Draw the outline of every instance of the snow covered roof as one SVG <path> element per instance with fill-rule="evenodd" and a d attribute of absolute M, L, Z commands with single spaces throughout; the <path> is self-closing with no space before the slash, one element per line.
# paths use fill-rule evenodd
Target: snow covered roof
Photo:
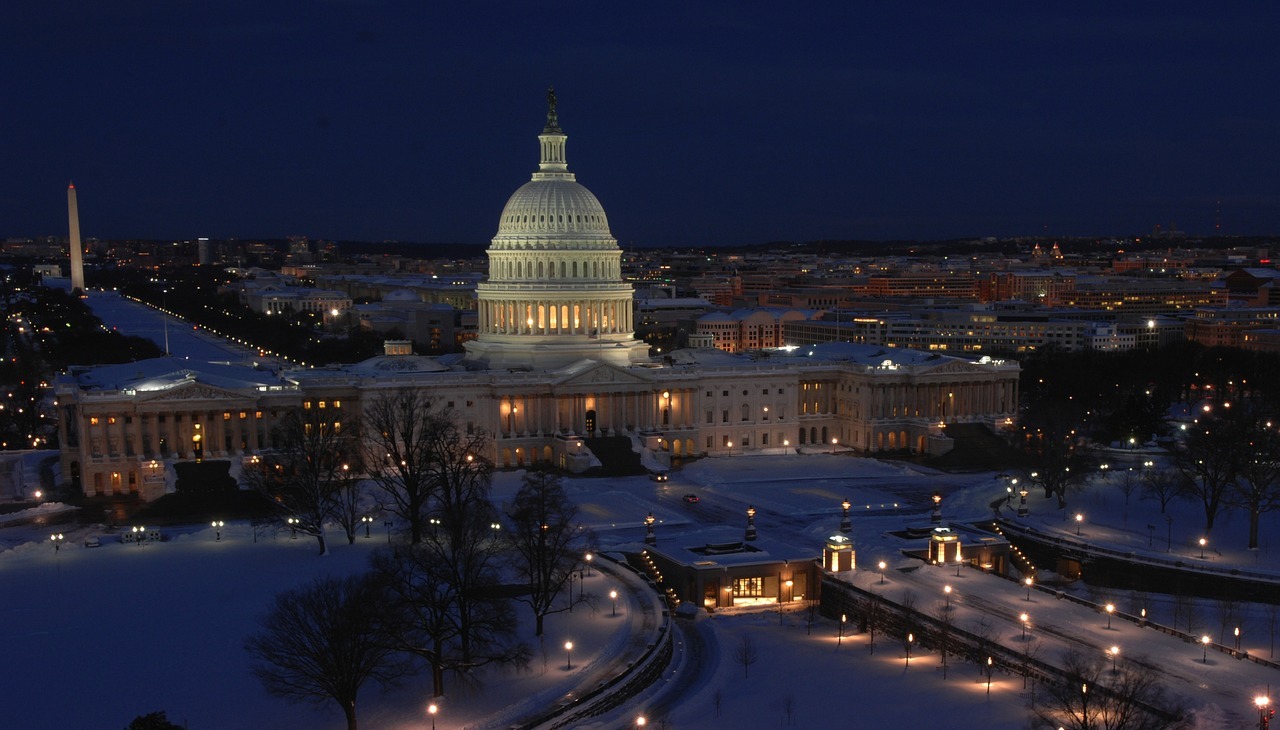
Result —
<path fill-rule="evenodd" d="M 196 381 L 212 386 L 236 390 L 255 389 L 264 386 L 281 386 L 286 384 L 277 374 L 263 367 L 223 362 L 206 362 L 174 357 L 162 357 L 114 365 L 72 367 L 65 377 L 73 381 L 80 390 L 97 391 L 126 390 L 143 392 L 164 390 L 185 383 Z"/>

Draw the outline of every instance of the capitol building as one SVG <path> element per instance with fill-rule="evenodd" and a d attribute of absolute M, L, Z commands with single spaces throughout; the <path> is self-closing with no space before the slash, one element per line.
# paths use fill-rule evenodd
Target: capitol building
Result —
<path fill-rule="evenodd" d="M 591 449 L 603 439 L 625 439 L 651 463 L 668 464 L 672 458 L 836 449 L 871 455 L 886 451 L 941 454 L 951 448 L 946 426 L 962 422 L 1000 430 L 1017 415 L 1019 365 L 986 357 L 974 361 L 919 351 L 839 343 L 745 354 L 690 348 L 651 359 L 648 345 L 634 336 L 633 289 L 622 277 L 620 251 L 601 202 L 570 171 L 554 97 L 550 95 L 547 122 L 538 138 L 540 162 L 530 181 L 514 191 L 500 215 L 488 252 L 489 277 L 477 287 L 479 333 L 462 354 L 428 358 L 412 354 L 408 343 L 388 342 L 386 354 L 357 364 L 278 371 L 256 364 L 203 363 L 169 357 L 111 366 L 75 367 L 56 381 L 63 474 L 90 495 L 133 494 L 153 500 L 173 485 L 173 464 L 189 460 L 227 460 L 238 474 L 240 464 L 271 445 L 270 428 L 292 408 L 325 408 L 356 421 L 365 403 L 390 390 L 415 388 L 454 413 L 460 428 L 492 434 L 490 457 L 500 469 L 547 463 L 578 473 L 597 463 Z"/>

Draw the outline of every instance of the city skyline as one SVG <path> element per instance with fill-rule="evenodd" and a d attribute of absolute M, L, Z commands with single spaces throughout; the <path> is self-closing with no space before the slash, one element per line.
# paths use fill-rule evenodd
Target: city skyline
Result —
<path fill-rule="evenodd" d="M 66 235 L 64 189 L 70 179 L 80 188 L 83 234 L 99 238 L 269 238 L 297 235 L 344 240 L 486 243 L 508 192 L 537 166 L 528 139 L 544 124 L 546 87 L 556 86 L 571 170 L 600 197 L 621 246 L 684 246 L 834 239 L 943 239 L 975 236 L 1144 234 L 1172 224 L 1192 234 L 1265 235 L 1280 232 L 1280 191 L 1271 172 L 1280 160 L 1280 143 L 1272 136 L 1280 111 L 1265 82 L 1279 70 L 1256 13 L 1201 9 L 1063 15 L 1036 8 L 985 17 L 950 9 L 816 7 L 806 16 L 765 5 L 626 10 L 571 6 L 526 16 L 515 6 L 422 9 L 408 4 L 333 2 L 313 7 L 229 5 L 106 9 L 88 4 L 6 11 L 20 64 L 5 133 L 11 167 L 0 189 L 2 235 Z"/>

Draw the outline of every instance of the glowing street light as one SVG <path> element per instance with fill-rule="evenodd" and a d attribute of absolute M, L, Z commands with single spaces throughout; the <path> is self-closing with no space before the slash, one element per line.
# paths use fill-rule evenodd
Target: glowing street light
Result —
<path fill-rule="evenodd" d="M 1080 512 L 1075 515 L 1075 519 L 1077 526 L 1077 536 L 1081 536 L 1081 524 L 1084 518 Z"/>
<path fill-rule="evenodd" d="M 366 515 L 361 517 L 361 522 L 365 524 L 366 530 L 366 539 L 371 539 L 371 526 L 374 520 L 371 516 Z"/>
<path fill-rule="evenodd" d="M 1198 541 L 1200 548 L 1200 559 L 1204 560 L 1205 556 L 1204 550 L 1207 543 L 1206 538 L 1202 537 Z"/>
<path fill-rule="evenodd" d="M 1202 635 L 1201 642 L 1203 647 L 1202 658 L 1203 663 L 1207 664 L 1207 648 L 1211 641 L 1210 637 L 1207 635 Z"/>
<path fill-rule="evenodd" d="M 1108 653 L 1112 661 L 1112 674 L 1117 674 L 1117 669 L 1116 662 L 1120 650 L 1118 646 L 1113 645 L 1108 649 Z"/>
<path fill-rule="evenodd" d="M 609 593 L 612 605 L 611 616 L 616 616 L 616 610 L 617 590 L 612 588 Z"/>
<path fill-rule="evenodd" d="M 851 531 L 851 524 L 849 512 L 851 505 L 850 500 L 846 499 L 841 502 L 842 513 L 839 531 L 847 533 Z"/>
<path fill-rule="evenodd" d="M 847 614 L 841 614 L 838 632 L 838 647 L 841 645 L 844 631 L 844 628 L 847 621 Z"/>
<path fill-rule="evenodd" d="M 586 576 L 592 576 L 591 569 L 592 562 L 594 558 L 594 554 L 590 552 L 587 552 L 584 557 L 586 568 Z"/>
<path fill-rule="evenodd" d="M 1030 602 L 1031 600 L 1031 591 L 1034 581 L 1033 577 L 1029 576 L 1023 580 L 1026 587 L 1026 596 L 1025 601 Z"/>
<path fill-rule="evenodd" d="M 885 576 L 884 572 L 886 568 L 886 561 L 878 561 L 878 567 L 881 575 L 880 584 L 885 584 Z"/>
<path fill-rule="evenodd" d="M 225 525 L 224 521 L 220 520 L 216 520 L 211 522 L 211 526 L 215 529 L 216 536 L 215 541 L 220 541 L 221 537 L 221 528 Z"/>
<path fill-rule="evenodd" d="M 427 712 L 431 718 L 432 724 L 432 730 L 435 730 L 435 717 L 437 713 L 439 708 L 435 703 L 428 704 Z"/>
<path fill-rule="evenodd" d="M 638 716 L 635 723 L 636 727 L 644 727 L 647 723 L 647 719 L 643 716 Z"/>
<path fill-rule="evenodd" d="M 571 652 L 574 646 L 572 641 L 565 641 L 564 647 L 566 651 L 567 659 L 566 669 L 570 671 L 572 667 L 571 662 Z"/>
<path fill-rule="evenodd" d="M 949 613 L 950 609 L 950 605 L 952 589 L 951 585 L 945 585 L 943 590 L 945 595 L 946 605 L 946 609 Z"/>
<path fill-rule="evenodd" d="M 1259 711 L 1259 722 L 1258 724 L 1259 730 L 1267 730 L 1270 719 L 1270 715 L 1267 708 L 1270 701 L 1268 696 L 1259 695 L 1254 697 L 1254 703 Z"/>
<path fill-rule="evenodd" d="M 1025 643 L 1027 640 L 1027 631 L 1029 618 L 1028 614 L 1024 612 L 1020 614 L 1019 618 L 1022 625 L 1022 641 Z"/>
<path fill-rule="evenodd" d="M 908 633 L 907 640 L 905 646 L 906 658 L 904 666 L 909 666 L 911 644 L 913 643 L 914 639 L 913 633 Z"/>
<path fill-rule="evenodd" d="M 59 552 L 61 545 L 65 538 L 64 533 L 55 533 L 50 535 L 50 539 L 55 548 L 55 553 Z"/>
<path fill-rule="evenodd" d="M 291 539 L 297 539 L 297 526 L 299 522 L 299 519 L 294 517 L 289 517 L 286 521 L 290 527 L 291 531 Z"/>
<path fill-rule="evenodd" d="M 1114 604 L 1110 603 L 1105 605 L 1104 609 L 1107 615 L 1108 619 L 1107 629 L 1110 630 L 1111 628 L 1111 618 L 1115 608 Z"/>

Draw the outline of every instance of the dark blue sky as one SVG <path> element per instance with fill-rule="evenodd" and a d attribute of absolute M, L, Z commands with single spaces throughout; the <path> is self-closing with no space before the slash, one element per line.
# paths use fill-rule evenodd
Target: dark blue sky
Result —
<path fill-rule="evenodd" d="M 600 198 L 623 245 L 710 245 L 774 240 L 940 238 L 982 235 L 1138 235 L 1171 222 L 1192 233 L 1211 233 L 1218 199 L 1225 234 L 1280 234 L 1280 7 L 1270 3 L 1151 5 L 1149 10 L 1084 9 L 1080 4 L 868 3 L 698 3 L 277 1 L 139 2 L 6 3 L 0 13 L 4 42 L 5 111 L 0 116 L 0 235 L 66 234 L 64 191 L 68 179 L 78 185 L 84 235 L 104 237 L 276 237 L 293 234 L 339 239 L 484 242 L 493 235 L 505 199 L 535 168 L 546 86 L 556 85 L 571 169 Z"/>

